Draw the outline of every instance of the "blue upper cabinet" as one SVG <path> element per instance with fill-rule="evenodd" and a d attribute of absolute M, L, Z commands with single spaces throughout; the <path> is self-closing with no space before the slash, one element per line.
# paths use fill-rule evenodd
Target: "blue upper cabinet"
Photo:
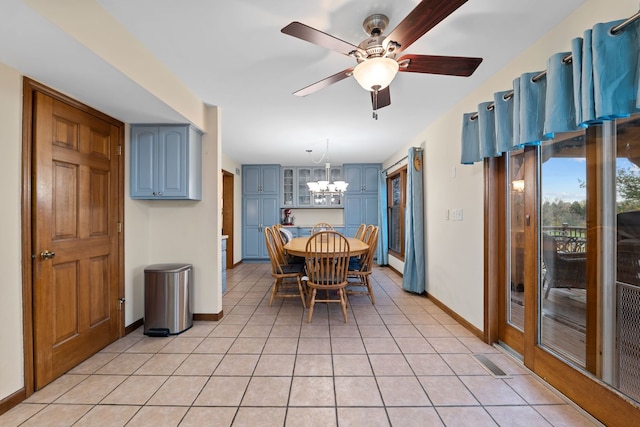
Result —
<path fill-rule="evenodd" d="M 280 165 L 243 165 L 243 194 L 248 195 L 253 194 L 257 195 L 262 194 L 270 194 L 279 195 L 280 190 L 279 186 L 280 176 Z"/>
<path fill-rule="evenodd" d="M 345 234 L 350 237 L 354 235 L 361 223 L 377 225 L 378 219 L 378 195 L 379 177 L 381 169 L 381 164 L 344 164 L 343 168 L 345 179 L 349 184 L 345 197 L 344 217 L 345 219 Z"/>
<path fill-rule="evenodd" d="M 344 179 L 349 185 L 347 189 L 347 193 L 366 193 L 377 194 L 379 182 L 378 179 L 381 168 L 381 164 L 344 164 L 343 169 Z"/>
<path fill-rule="evenodd" d="M 202 134 L 194 128 L 188 125 L 131 125 L 131 157 L 130 168 L 131 174 L 131 199 L 176 199 L 201 200 L 201 185 L 202 165 L 201 154 Z"/>

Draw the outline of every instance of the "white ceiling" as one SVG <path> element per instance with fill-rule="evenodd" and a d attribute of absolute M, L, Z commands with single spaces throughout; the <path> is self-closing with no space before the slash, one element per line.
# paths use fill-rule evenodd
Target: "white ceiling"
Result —
<path fill-rule="evenodd" d="M 354 44 L 367 38 L 360 24 L 371 13 L 383 13 L 390 18 L 388 33 L 417 5 L 418 0 L 232 0 L 97 0 L 205 103 L 220 106 L 222 113 L 222 151 L 240 163 L 279 163 L 285 165 L 303 165 L 321 157 L 328 139 L 331 163 L 384 161 L 401 147 L 416 142 L 418 135 L 435 119 L 568 15 L 585 0 L 470 0 L 402 53 L 481 57 L 485 59 L 473 76 L 466 78 L 400 72 L 391 85 L 391 105 L 380 110 L 377 122 L 372 117 L 370 96 L 351 77 L 306 97 L 292 96 L 295 91 L 355 64 L 353 59 L 281 33 L 280 29 L 292 21 L 299 21 Z M 21 0 L 0 0 L 0 61 L 95 108 L 126 122 L 136 123 L 181 122 L 182 117 L 29 7 Z M 310 158 L 305 149 L 314 150 Z"/>

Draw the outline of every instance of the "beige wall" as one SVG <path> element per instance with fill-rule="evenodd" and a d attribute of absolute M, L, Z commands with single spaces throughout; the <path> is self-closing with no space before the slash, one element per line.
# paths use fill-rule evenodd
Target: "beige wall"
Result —
<path fill-rule="evenodd" d="M 3 205 L 0 211 L 0 268 L 2 278 L 0 282 L 0 340 L 0 400 L 20 389 L 24 385 L 23 363 L 22 316 L 21 234 L 21 140 L 22 76 L 15 70 L 0 64 L 0 146 L 2 153 L 2 167 L 0 167 L 0 180 L 3 184 Z"/>
<path fill-rule="evenodd" d="M 462 117 L 463 113 L 475 111 L 479 103 L 492 100 L 494 92 L 510 89 L 512 79 L 525 72 L 545 69 L 548 57 L 555 53 L 570 50 L 571 39 L 582 35 L 584 31 L 597 23 L 626 18 L 638 11 L 637 0 L 590 0 L 511 62 L 465 98 L 384 163 L 384 168 L 405 156 L 409 147 L 424 144 L 425 180 L 425 238 L 427 278 L 427 291 L 479 329 L 483 330 L 483 253 L 484 247 L 483 222 L 483 180 L 482 165 L 460 166 L 460 141 Z M 445 211 L 452 208 L 463 208 L 463 221 L 445 221 Z"/>
<path fill-rule="evenodd" d="M 203 164 L 202 184 L 203 196 L 201 201 L 143 201 L 129 199 L 129 162 L 125 160 L 125 295 L 126 301 L 125 324 L 129 325 L 144 316 L 144 268 L 150 264 L 166 262 L 186 262 L 194 265 L 194 313 L 218 313 L 222 310 L 220 250 L 221 241 L 219 212 L 221 208 L 218 187 L 220 183 L 220 141 L 219 108 L 208 106 L 205 110 L 205 127 L 207 131 L 203 138 L 202 160 Z M 0 64 L 0 139 L 3 150 L 3 166 L 0 170 L 0 179 L 6 187 L 3 195 L 5 203 L 0 213 L 0 234 L 2 242 L 0 249 L 0 271 L 2 271 L 0 313 L 0 373 L 0 400 L 12 394 L 24 387 L 22 315 L 21 234 L 21 185 L 22 101 L 21 97 L 22 75 L 17 71 Z M 125 159 L 129 158 L 129 134 L 127 125 L 125 143 Z"/>

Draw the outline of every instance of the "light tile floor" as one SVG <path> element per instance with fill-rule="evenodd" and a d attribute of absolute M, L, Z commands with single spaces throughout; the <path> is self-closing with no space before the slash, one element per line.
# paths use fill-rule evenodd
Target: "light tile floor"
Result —
<path fill-rule="evenodd" d="M 270 273 L 268 264 L 243 264 L 227 272 L 228 290 L 223 299 L 224 318 L 218 322 L 196 322 L 192 328 L 177 336 L 166 338 L 144 337 L 142 329 L 122 338 L 33 395 L 0 418 L 1 426 L 253 426 L 505 426 L 589 426 L 598 424 L 502 352 L 482 342 L 425 297 L 403 292 L 400 277 L 387 268 L 376 268 L 373 275 L 376 306 L 365 296 L 351 296 L 346 325 L 338 304 L 317 304 L 311 324 L 298 298 L 278 299 L 269 307 Z M 471 354 L 483 353 L 509 375 L 506 379 L 494 378 Z"/>

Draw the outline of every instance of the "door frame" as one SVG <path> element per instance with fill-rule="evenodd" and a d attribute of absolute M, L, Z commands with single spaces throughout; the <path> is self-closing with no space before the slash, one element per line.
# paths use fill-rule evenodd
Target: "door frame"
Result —
<path fill-rule="evenodd" d="M 234 174 L 223 169 L 222 171 L 223 199 L 223 216 L 222 220 L 223 228 L 226 232 L 227 237 L 227 245 L 226 268 L 231 270 L 234 266 L 234 259 L 233 255 L 234 251 L 234 229 L 235 223 L 234 219 L 235 213 L 235 200 L 234 196 L 235 192 L 235 181 Z M 231 206 L 225 207 L 229 202 Z"/>
<path fill-rule="evenodd" d="M 34 393 L 35 389 L 35 369 L 33 319 L 33 238 L 32 225 L 33 218 L 32 211 L 35 207 L 32 188 L 33 182 L 33 126 L 35 118 L 33 112 L 35 92 L 39 92 L 72 106 L 82 111 L 93 115 L 119 128 L 118 143 L 120 147 L 117 173 L 118 177 L 118 220 L 120 224 L 124 224 L 124 159 L 123 155 L 124 147 L 124 127 L 123 123 L 46 86 L 23 76 L 22 145 L 22 162 L 21 229 L 22 241 L 21 245 L 22 277 L 23 345 L 24 373 L 24 384 L 25 398 Z M 117 258 L 118 270 L 119 293 L 120 297 L 124 297 L 124 230 L 118 233 L 118 254 Z M 119 336 L 123 337 L 125 329 L 124 307 L 121 303 L 118 322 Z"/>

